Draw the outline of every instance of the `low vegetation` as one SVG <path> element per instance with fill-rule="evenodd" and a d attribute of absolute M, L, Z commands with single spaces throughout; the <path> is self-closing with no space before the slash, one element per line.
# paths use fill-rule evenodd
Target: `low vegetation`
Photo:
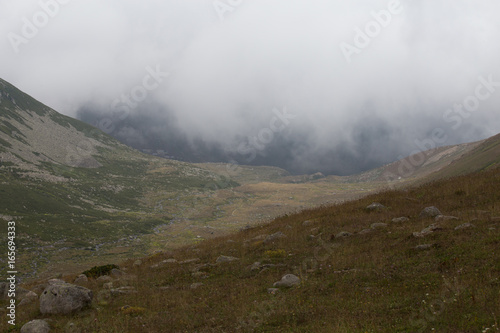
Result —
<path fill-rule="evenodd" d="M 69 326 L 76 332 L 384 332 L 499 332 L 500 307 L 500 173 L 498 169 L 442 180 L 408 189 L 386 191 L 346 203 L 321 207 L 279 217 L 270 223 L 168 252 L 160 252 L 140 260 L 131 259 L 119 264 L 127 278 L 115 278 L 113 288 L 126 284 L 134 292 L 110 293 L 97 280 L 91 279 L 86 286 L 94 291 L 93 308 L 70 316 L 49 316 L 53 332 L 66 332 Z M 17 332 L 23 323 L 36 318 L 43 318 L 36 302 L 26 306 L 19 313 Z M 268 289 L 285 274 L 294 274 L 301 279 L 300 285 L 276 291 Z M 420 211 L 427 206 L 436 206 L 447 218 L 419 218 Z M 386 208 L 370 211 L 364 209 L 373 202 L 380 202 Z M 412 234 L 433 225 L 433 231 L 420 238 Z M 281 232 L 287 237 L 277 237 L 272 241 L 266 236 Z M 221 255 L 235 258 L 225 262 L 216 263 Z M 80 272 L 63 277 L 70 283 Z M 335 237 L 342 231 L 350 233 L 349 237 Z M 24 286 L 35 289 L 40 280 Z M 397 222 L 391 220 L 401 217 L 408 217 Z"/>
<path fill-rule="evenodd" d="M 83 274 L 89 278 L 97 278 L 101 276 L 108 275 L 114 269 L 119 269 L 119 266 L 118 266 L 114 264 L 109 264 L 107 265 L 95 266 L 90 269 L 83 272 L 82 274 Z"/>

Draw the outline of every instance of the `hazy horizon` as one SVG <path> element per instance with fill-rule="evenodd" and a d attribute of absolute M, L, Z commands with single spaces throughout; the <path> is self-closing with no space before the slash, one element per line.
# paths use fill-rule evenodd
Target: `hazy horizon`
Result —
<path fill-rule="evenodd" d="M 493 1 L 379 1 L 357 0 L 346 3 L 338 0 L 290 1 L 210 1 L 194 0 L 187 2 L 157 0 L 144 2 L 110 0 L 104 3 L 96 1 L 31 1 L 0 3 L 1 51 L 0 76 L 61 113 L 87 121 L 136 148 L 161 149 L 172 155 L 195 161 L 216 161 L 274 165 L 296 173 L 352 174 L 378 166 L 430 147 L 475 141 L 500 133 L 500 78 L 500 3 Z"/>

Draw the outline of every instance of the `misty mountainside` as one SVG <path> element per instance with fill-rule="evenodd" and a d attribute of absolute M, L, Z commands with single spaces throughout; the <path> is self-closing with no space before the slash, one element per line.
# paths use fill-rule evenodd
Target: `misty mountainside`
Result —
<path fill-rule="evenodd" d="M 0 221 L 17 220 L 19 246 L 26 250 L 20 254 L 19 263 L 26 276 L 101 263 L 111 258 L 127 258 L 198 242 L 204 239 L 217 237 L 242 228 L 267 222 L 277 217 L 306 209 L 352 200 L 386 188 L 489 168 L 498 164 L 499 136 L 475 143 L 439 148 L 420 153 L 426 159 L 411 173 L 405 172 L 404 166 L 417 160 L 414 156 L 362 174 L 352 176 L 294 175 L 277 167 L 213 163 L 192 164 L 144 154 L 121 143 L 100 130 L 82 122 L 60 114 L 17 89 L 6 81 L 0 80 Z M 0 235 L 8 229 L 2 228 Z"/>
<path fill-rule="evenodd" d="M 18 241 L 27 249 L 46 246 L 53 247 L 56 242 L 59 248 L 73 249 L 96 248 L 103 244 L 126 238 L 125 244 L 143 234 L 152 232 L 155 227 L 168 223 L 172 218 L 172 212 L 166 209 L 154 210 L 143 201 L 146 193 L 160 191 L 164 193 L 191 192 L 203 191 L 214 182 L 220 188 L 238 185 L 231 181 L 219 181 L 220 176 L 207 170 L 186 163 L 158 158 L 144 154 L 126 146 L 99 130 L 82 122 L 63 115 L 37 101 L 5 81 L 0 79 L 0 216 L 5 220 L 18 220 Z M 38 258 L 27 259 L 38 265 Z M 136 250 L 141 251 L 141 244 L 136 244 Z"/>

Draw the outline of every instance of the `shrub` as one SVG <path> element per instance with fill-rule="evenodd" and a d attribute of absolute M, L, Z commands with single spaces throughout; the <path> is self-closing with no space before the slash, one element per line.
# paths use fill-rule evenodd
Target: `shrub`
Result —
<path fill-rule="evenodd" d="M 107 265 L 99 266 L 95 266 L 88 270 L 81 273 L 85 275 L 89 278 L 96 278 L 105 275 L 109 275 L 112 269 L 119 269 L 119 266 L 113 264 L 109 264 Z"/>

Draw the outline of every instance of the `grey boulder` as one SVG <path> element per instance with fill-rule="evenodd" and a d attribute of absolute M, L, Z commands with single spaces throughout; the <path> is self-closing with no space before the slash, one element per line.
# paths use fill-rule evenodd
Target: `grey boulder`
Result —
<path fill-rule="evenodd" d="M 439 210 L 439 209 L 434 206 L 429 206 L 431 207 L 427 207 L 422 210 L 419 215 L 420 218 L 430 218 L 428 217 L 434 218 L 437 216 L 442 215 L 442 214 Z"/>
<path fill-rule="evenodd" d="M 56 283 L 48 286 L 44 291 L 40 297 L 40 312 L 43 314 L 69 314 L 90 307 L 93 295 L 92 291 L 86 288 L 80 286 L 76 286 L 68 283 Z"/>
<path fill-rule="evenodd" d="M 50 332 L 50 328 L 48 324 L 45 320 L 33 320 L 23 325 L 20 331 L 22 333 L 46 333 Z"/>
<path fill-rule="evenodd" d="M 287 287 L 292 287 L 296 285 L 300 284 L 300 278 L 292 274 L 285 274 L 280 281 L 274 283 L 273 286 L 274 288 Z"/>
<path fill-rule="evenodd" d="M 394 223 L 401 223 L 408 222 L 409 220 L 409 218 L 407 217 L 400 217 L 398 218 L 393 218 L 392 221 Z"/>

